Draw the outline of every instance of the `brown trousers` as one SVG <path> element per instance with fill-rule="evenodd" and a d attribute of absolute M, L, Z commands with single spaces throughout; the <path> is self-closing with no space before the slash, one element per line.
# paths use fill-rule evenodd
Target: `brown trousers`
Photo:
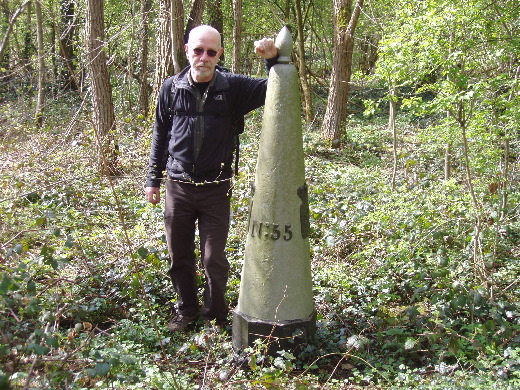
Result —
<path fill-rule="evenodd" d="M 231 189 L 229 181 L 216 184 L 207 184 L 200 186 L 170 180 L 166 180 L 166 189 L 165 210 L 164 214 L 166 235 L 171 262 L 169 273 L 178 295 L 177 310 L 181 315 L 194 316 L 198 314 L 199 308 L 197 293 L 197 284 L 195 246 L 195 238 L 197 223 L 200 241 L 200 252 L 205 275 L 203 316 L 207 319 L 226 320 L 228 311 L 228 306 L 225 296 L 228 278 L 229 264 L 225 255 L 225 249 L 229 230 Z"/>

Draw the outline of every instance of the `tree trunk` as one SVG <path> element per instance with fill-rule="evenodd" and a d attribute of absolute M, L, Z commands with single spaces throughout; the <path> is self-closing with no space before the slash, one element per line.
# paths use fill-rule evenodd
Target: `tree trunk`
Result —
<path fill-rule="evenodd" d="M 187 64 L 187 60 L 184 49 L 184 12 L 182 0 L 172 0 L 171 36 L 172 46 L 172 53 L 174 69 L 174 73 L 180 72 Z"/>
<path fill-rule="evenodd" d="M 207 10 L 208 18 L 208 24 L 218 30 L 222 36 L 223 32 L 223 21 L 222 4 L 222 0 L 217 0 L 209 2 Z"/>
<path fill-rule="evenodd" d="M 447 182 L 451 177 L 452 152 L 452 143 L 448 140 L 445 145 L 444 156 L 444 178 Z M 449 39 L 449 52 L 451 56 L 453 50 L 454 32 L 451 31 Z M 452 116 L 450 110 L 447 110 L 446 116 L 449 118 Z M 448 73 L 447 80 L 450 81 L 450 77 Z"/>
<path fill-rule="evenodd" d="M 502 177 L 501 190 L 501 194 L 500 221 L 503 222 L 507 215 L 508 201 L 508 189 L 509 185 L 510 165 L 510 141 L 509 143 L 510 136 L 508 126 L 504 126 L 505 132 L 503 139 L 503 160 L 501 172 Z M 520 66 L 517 66 L 515 74 L 515 82 L 517 82 L 520 77 Z M 512 100 L 514 96 L 513 89 L 509 96 L 508 101 Z"/>
<path fill-rule="evenodd" d="M 172 0 L 160 0 L 159 19 L 159 28 L 157 40 L 156 57 L 157 58 L 156 63 L 153 86 L 152 96 L 157 96 L 162 84 L 167 77 L 173 74 L 174 70 L 172 58 L 172 35 L 170 34 L 171 30 L 172 4 Z"/>
<path fill-rule="evenodd" d="M 241 40 L 242 40 L 242 0 L 233 0 L 232 4 L 233 10 L 233 43 L 232 62 L 231 69 L 233 73 L 240 73 L 241 69 L 240 64 Z"/>
<path fill-rule="evenodd" d="M 202 24 L 202 20 L 205 6 L 205 0 L 193 0 L 191 11 L 188 20 L 185 31 L 184 40 L 187 43 L 189 33 L 193 28 L 198 26 Z"/>
<path fill-rule="evenodd" d="M 93 116 L 93 124 L 101 155 L 102 169 L 102 173 L 109 175 L 117 174 L 117 157 L 118 153 L 114 135 L 115 133 L 115 120 L 113 99 L 111 86 L 106 62 L 107 62 L 106 54 L 103 49 L 105 43 L 104 34 L 104 19 L 103 0 L 88 0 L 86 7 L 86 37 L 87 43 L 88 69 L 92 96 Z"/>
<path fill-rule="evenodd" d="M 506 134 L 504 141 L 503 147 L 504 151 L 502 169 L 501 197 L 500 208 L 500 222 L 504 221 L 507 215 L 508 201 L 509 172 L 510 171 L 509 162 L 510 146 L 509 139 Z"/>
<path fill-rule="evenodd" d="M 301 6 L 301 0 L 295 0 L 295 5 L 298 39 L 298 66 L 300 83 L 303 96 L 303 112 L 306 123 L 312 122 L 313 116 L 312 100 L 309 83 L 306 60 L 305 59 L 305 46 L 304 23 Z"/>
<path fill-rule="evenodd" d="M 349 93 L 349 85 L 351 74 L 353 43 L 354 45 L 354 34 L 359 18 L 361 9 L 363 6 L 363 0 L 357 0 L 356 4 L 354 8 L 354 12 L 351 12 L 352 0 L 334 0 L 334 27 L 335 33 L 333 63 L 328 101 L 321 131 L 322 138 L 331 141 L 338 141 L 341 135 L 341 124 L 345 120 L 347 112 L 347 104 Z"/>
<path fill-rule="evenodd" d="M 60 51 L 62 58 L 61 62 L 62 62 L 61 76 L 63 80 L 65 88 L 75 90 L 79 87 L 76 78 L 76 70 L 75 39 L 76 34 L 75 11 L 75 0 L 61 0 L 61 29 L 59 36 Z"/>
<path fill-rule="evenodd" d="M 222 41 L 222 46 L 224 46 L 224 41 L 225 37 L 224 36 L 223 25 L 222 0 L 215 0 L 208 3 L 207 15 L 208 13 L 208 24 L 212 26 L 220 32 Z M 219 62 L 220 64 L 224 64 L 225 60 L 225 53 L 221 55 Z"/>
<path fill-rule="evenodd" d="M 378 38 L 374 33 L 370 34 L 367 34 L 363 37 L 361 45 L 361 52 L 360 69 L 363 75 L 368 75 L 372 74 L 375 68 L 376 63 L 378 56 L 378 48 L 377 44 Z"/>
<path fill-rule="evenodd" d="M 445 143 L 444 163 L 444 178 L 445 180 L 449 180 L 451 176 L 451 164 L 452 150 L 452 146 L 450 142 Z"/>
<path fill-rule="evenodd" d="M 6 34 L 9 30 L 10 18 L 10 13 L 7 1 L 0 2 L 1 12 L 1 17 L 2 19 L 0 23 L 0 38 L 2 38 L 2 41 L 0 41 L 0 68 L 7 69 L 9 68 L 9 60 L 8 39 L 4 45 L 4 41 Z"/>
<path fill-rule="evenodd" d="M 24 43 L 22 55 L 22 58 L 26 72 L 29 77 L 33 74 L 32 61 L 32 56 L 34 52 L 34 46 L 32 36 L 32 4 L 30 1 L 27 6 L 26 15 L 24 39 Z"/>
<path fill-rule="evenodd" d="M 53 21 L 48 21 L 49 32 L 48 37 L 48 42 L 50 47 L 49 50 L 49 54 L 51 58 L 51 69 L 48 74 L 52 74 L 52 81 L 51 81 L 53 88 L 53 92 L 57 85 L 58 76 L 57 53 L 56 47 L 58 47 L 57 42 L 57 33 L 58 29 L 56 23 Z"/>
<path fill-rule="evenodd" d="M 465 104 L 469 104 L 462 101 L 457 104 L 456 119 L 460 127 L 462 135 L 464 160 L 464 166 L 466 174 L 466 178 L 468 189 L 470 193 L 474 209 L 475 219 L 475 223 L 473 235 L 473 243 L 472 254 L 474 271 L 477 278 L 480 279 L 484 286 L 487 286 L 488 282 L 487 274 L 482 250 L 483 246 L 481 235 L 482 224 L 481 215 L 481 207 L 479 204 L 474 188 L 470 164 L 469 149 L 469 145 L 467 135 L 467 121 Z"/>
<path fill-rule="evenodd" d="M 151 0 L 141 0 L 140 9 L 140 18 L 141 24 L 139 42 L 139 62 L 140 66 L 139 77 L 139 108 L 142 115 L 147 117 L 149 112 L 149 100 L 150 88 L 147 77 L 148 73 L 149 41 L 149 14 L 151 7 Z"/>
<path fill-rule="evenodd" d="M 394 85 L 390 91 L 390 104 L 389 123 L 389 127 L 392 133 L 393 145 L 393 170 L 392 172 L 391 187 L 393 191 L 395 188 L 395 184 L 397 173 L 398 162 L 397 143 L 397 132 L 395 124 L 396 120 L 396 108 L 397 104 L 396 99 L 396 89 Z"/>
<path fill-rule="evenodd" d="M 35 9 L 37 24 L 37 43 L 38 65 L 38 75 L 37 98 L 35 114 L 35 123 L 38 128 L 41 128 L 43 121 L 44 90 L 45 65 L 44 56 L 44 38 L 41 5 L 39 0 L 35 0 Z"/>
<path fill-rule="evenodd" d="M 292 0 L 285 0 L 285 3 L 283 7 L 283 9 L 281 5 L 280 7 L 283 12 L 283 17 L 285 21 L 288 21 L 290 19 L 290 15 L 291 7 Z"/>
<path fill-rule="evenodd" d="M 126 116 L 128 112 L 134 111 L 135 107 L 135 103 L 133 97 L 133 80 L 136 76 L 134 71 L 136 63 L 135 58 L 135 38 L 138 34 L 135 23 L 131 23 L 128 27 L 129 31 L 129 39 L 126 43 L 125 48 L 127 51 L 126 66 L 120 65 L 124 72 L 124 74 L 120 83 L 119 88 L 122 99 L 122 103 L 121 107 L 123 116 Z M 129 6 L 130 18 L 135 21 L 136 3 L 132 2 Z"/>

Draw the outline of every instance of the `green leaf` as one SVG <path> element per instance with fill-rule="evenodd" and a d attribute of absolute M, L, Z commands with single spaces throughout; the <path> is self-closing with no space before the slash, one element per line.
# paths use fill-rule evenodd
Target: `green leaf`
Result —
<path fill-rule="evenodd" d="M 16 244 L 14 248 L 14 252 L 18 254 L 21 254 L 23 249 L 23 248 L 22 244 Z"/>
<path fill-rule="evenodd" d="M 282 357 L 288 360 L 293 360 L 297 358 L 292 354 L 290 353 L 291 352 L 283 351 L 278 352 L 280 353 Z"/>
<path fill-rule="evenodd" d="M 40 198 L 39 194 L 36 192 L 32 192 L 28 194 L 27 193 L 26 198 L 27 200 L 32 203 L 36 203 Z"/>
<path fill-rule="evenodd" d="M 406 350 L 410 350 L 414 348 L 417 344 L 417 340 L 416 340 L 412 338 L 407 338 L 407 339 L 405 343 L 404 347 Z"/>
<path fill-rule="evenodd" d="M 257 359 L 256 355 L 252 355 L 250 358 L 249 362 L 249 366 L 252 371 L 253 369 L 253 371 L 257 369 Z"/>
<path fill-rule="evenodd" d="M 46 222 L 46 217 L 38 217 L 37 219 L 36 217 L 35 224 L 38 226 L 43 226 Z"/>
<path fill-rule="evenodd" d="M 105 376 L 109 373 L 110 369 L 110 364 L 105 362 L 100 362 L 98 363 L 97 363 L 94 369 L 88 370 L 89 375 L 92 377 L 98 376 L 100 377 Z"/>
<path fill-rule="evenodd" d="M 45 257 L 51 257 L 54 251 L 54 249 L 45 245 L 44 245 L 41 250 L 40 254 Z"/>
<path fill-rule="evenodd" d="M 12 279 L 6 274 L 8 273 L 3 273 L 2 282 L 1 280 L 0 287 L 0 293 L 5 294 L 13 287 L 11 287 L 13 284 Z"/>
<path fill-rule="evenodd" d="M 50 349 L 49 347 L 40 345 L 41 344 L 29 343 L 28 346 L 28 350 L 34 352 L 36 355 L 41 356 L 46 354 L 49 353 Z"/>
<path fill-rule="evenodd" d="M 36 286 L 33 280 L 29 280 L 27 283 L 27 290 L 29 294 L 34 295 L 36 292 Z"/>
<path fill-rule="evenodd" d="M 137 251 L 137 252 L 142 259 L 144 259 L 148 256 L 149 250 L 143 247 L 140 247 Z"/>
<path fill-rule="evenodd" d="M 51 347 L 55 348 L 59 348 L 59 343 L 58 339 L 54 337 L 51 337 L 46 340 L 46 344 Z"/>

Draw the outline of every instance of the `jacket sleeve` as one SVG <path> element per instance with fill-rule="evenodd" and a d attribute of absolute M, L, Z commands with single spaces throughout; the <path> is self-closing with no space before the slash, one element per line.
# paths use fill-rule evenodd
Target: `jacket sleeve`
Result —
<path fill-rule="evenodd" d="M 234 104 L 235 109 L 239 115 L 244 115 L 253 110 L 265 104 L 265 101 L 268 78 L 256 78 L 240 75 L 235 75 L 234 80 L 235 89 L 233 94 L 235 99 Z M 269 74 L 270 69 L 277 64 L 278 56 L 271 59 L 264 59 L 267 73 Z"/>
<path fill-rule="evenodd" d="M 146 187 L 159 187 L 164 176 L 163 171 L 165 171 L 168 154 L 168 146 L 172 123 L 170 108 L 170 98 L 173 76 L 164 82 L 159 93 L 157 101 L 155 120 L 150 154 L 149 159 L 148 171 L 146 183 Z"/>
<path fill-rule="evenodd" d="M 276 56 L 270 59 L 264 59 L 264 63 L 265 65 L 267 74 L 269 74 L 271 67 L 275 65 L 278 61 L 279 55 L 276 55 Z"/>

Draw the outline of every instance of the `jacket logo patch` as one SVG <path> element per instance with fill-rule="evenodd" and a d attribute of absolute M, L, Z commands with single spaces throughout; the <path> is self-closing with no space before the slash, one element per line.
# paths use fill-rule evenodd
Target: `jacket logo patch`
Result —
<path fill-rule="evenodd" d="M 221 94 L 217 95 L 214 97 L 214 100 L 218 101 L 222 101 L 223 99 L 223 95 Z"/>

